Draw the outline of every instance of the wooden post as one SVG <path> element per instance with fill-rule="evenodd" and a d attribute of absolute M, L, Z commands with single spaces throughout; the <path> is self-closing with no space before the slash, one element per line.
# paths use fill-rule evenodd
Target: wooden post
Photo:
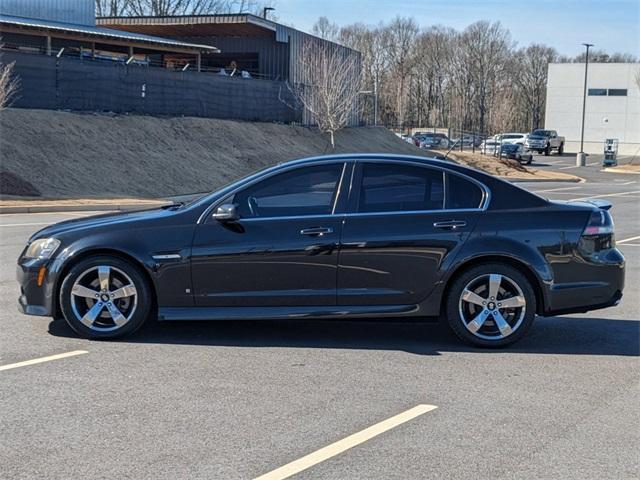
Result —
<path fill-rule="evenodd" d="M 91 45 L 91 49 L 92 59 L 95 59 L 96 54 L 95 51 L 95 42 L 92 42 Z"/>
<path fill-rule="evenodd" d="M 134 53 L 134 51 L 133 46 L 129 46 L 129 55 L 128 53 L 129 58 L 133 57 Z"/>
<path fill-rule="evenodd" d="M 50 35 L 47 35 L 46 38 L 46 55 L 51 56 L 52 54 L 52 40 Z"/>
<path fill-rule="evenodd" d="M 201 53 L 199 53 L 198 52 L 196 61 L 197 65 L 197 72 L 201 72 Z"/>

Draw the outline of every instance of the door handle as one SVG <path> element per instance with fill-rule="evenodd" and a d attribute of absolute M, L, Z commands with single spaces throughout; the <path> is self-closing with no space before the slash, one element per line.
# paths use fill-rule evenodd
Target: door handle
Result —
<path fill-rule="evenodd" d="M 433 225 L 435 228 L 445 230 L 454 230 L 458 228 L 463 227 L 467 225 L 466 221 L 450 220 L 452 221 L 448 221 L 436 222 Z"/>
<path fill-rule="evenodd" d="M 327 227 L 311 227 L 313 228 L 308 228 L 300 230 L 300 234 L 310 236 L 324 236 L 322 235 L 333 233 L 333 228 Z"/>

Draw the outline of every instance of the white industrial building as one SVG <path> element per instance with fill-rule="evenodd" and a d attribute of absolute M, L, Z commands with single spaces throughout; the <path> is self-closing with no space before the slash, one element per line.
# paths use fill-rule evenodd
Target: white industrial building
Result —
<path fill-rule="evenodd" d="M 603 152 L 605 138 L 617 138 L 619 142 L 619 155 L 640 156 L 640 88 L 638 84 L 640 80 L 640 63 L 590 63 L 588 67 L 584 138 L 584 152 L 594 154 Z M 554 63 L 549 65 L 546 104 L 545 128 L 555 130 L 566 139 L 565 151 L 578 153 L 580 146 L 585 64 L 575 63 Z"/>

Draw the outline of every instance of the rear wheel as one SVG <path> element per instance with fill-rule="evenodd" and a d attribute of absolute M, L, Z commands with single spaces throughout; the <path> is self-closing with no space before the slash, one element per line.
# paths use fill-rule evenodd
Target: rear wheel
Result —
<path fill-rule="evenodd" d="M 149 286 L 139 269 L 131 263 L 116 257 L 108 256 L 95 256 L 83 260 L 72 267 L 64 279 L 60 291 L 60 304 L 65 319 L 72 329 L 85 338 L 98 339 L 107 339 L 119 337 L 132 333 L 140 327 L 149 315 L 151 298 Z"/>
<path fill-rule="evenodd" d="M 508 265 L 499 263 L 488 263 L 471 268 L 460 275 L 451 286 L 447 299 L 446 312 L 448 322 L 453 331 L 463 340 L 474 345 L 484 347 L 500 347 L 512 344 L 524 336 L 534 321 L 536 301 L 532 286 L 525 276 L 517 269 Z"/>
<path fill-rule="evenodd" d="M 563 155 L 564 149 L 564 144 L 561 144 L 558 149 L 558 153 L 559 155 Z"/>

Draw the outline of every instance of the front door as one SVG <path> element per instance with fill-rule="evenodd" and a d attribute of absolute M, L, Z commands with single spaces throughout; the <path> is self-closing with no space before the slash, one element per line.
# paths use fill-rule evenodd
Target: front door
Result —
<path fill-rule="evenodd" d="M 323 306 L 336 304 L 336 274 L 339 243 L 344 215 L 340 213 L 341 185 L 341 179 L 350 165 L 341 161 L 311 166 L 299 166 L 258 181 L 236 192 L 222 202 L 236 204 L 240 219 L 234 222 L 220 222 L 210 217 L 196 229 L 192 251 L 192 274 L 195 302 L 199 306 Z"/>
<path fill-rule="evenodd" d="M 338 273 L 338 305 L 415 305 L 426 299 L 441 279 L 443 263 L 458 251 L 477 222 L 483 195 L 482 190 L 476 185 L 456 175 L 446 173 L 443 169 L 416 164 L 396 163 L 385 161 L 375 162 L 359 162 L 354 177 L 354 189 L 343 231 Z M 458 197 L 453 199 L 454 191 L 458 192 Z"/>

